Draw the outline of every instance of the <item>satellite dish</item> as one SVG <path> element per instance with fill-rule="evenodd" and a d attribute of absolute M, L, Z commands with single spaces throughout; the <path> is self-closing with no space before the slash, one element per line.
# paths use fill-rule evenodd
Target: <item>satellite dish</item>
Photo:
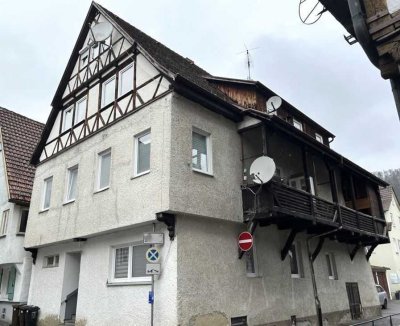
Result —
<path fill-rule="evenodd" d="M 92 33 L 94 38 L 96 42 L 100 42 L 106 40 L 111 34 L 113 30 L 113 26 L 108 22 L 100 22 L 98 23 L 97 23 L 93 26 L 91 28 Z"/>
<path fill-rule="evenodd" d="M 263 184 L 271 180 L 275 172 L 276 168 L 276 166 L 272 158 L 271 158 L 267 156 L 262 156 L 253 161 L 253 162 L 250 167 L 250 173 L 253 177 L 254 182 L 259 184 Z"/>
<path fill-rule="evenodd" d="M 278 96 L 273 96 L 267 100 L 266 104 L 267 112 L 270 113 L 276 111 L 282 104 L 282 99 Z"/>

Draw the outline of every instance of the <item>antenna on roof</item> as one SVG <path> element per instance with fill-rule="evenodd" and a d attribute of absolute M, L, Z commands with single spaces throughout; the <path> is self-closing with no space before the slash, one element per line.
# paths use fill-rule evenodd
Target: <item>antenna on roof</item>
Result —
<path fill-rule="evenodd" d="M 244 42 L 245 51 L 240 52 L 237 54 L 241 54 L 245 53 L 246 55 L 246 61 L 248 72 L 247 80 L 251 80 L 251 66 L 253 65 L 253 61 L 251 57 L 250 51 L 252 51 L 258 49 L 259 47 L 254 48 L 250 49 L 249 50 Z"/>

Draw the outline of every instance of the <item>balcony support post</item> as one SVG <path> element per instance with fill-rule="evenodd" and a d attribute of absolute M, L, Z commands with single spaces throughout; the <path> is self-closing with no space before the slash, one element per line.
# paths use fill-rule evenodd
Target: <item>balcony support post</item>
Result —
<path fill-rule="evenodd" d="M 368 262 L 369 260 L 369 259 L 372 254 L 374 250 L 378 245 L 377 243 L 376 243 L 372 245 L 369 249 L 366 255 L 366 258 Z"/>
<path fill-rule="evenodd" d="M 317 246 L 311 256 L 312 261 L 314 262 L 321 250 L 324 243 L 325 239 L 324 237 L 320 237 Z"/>
<path fill-rule="evenodd" d="M 359 244 L 357 244 L 350 253 L 350 257 L 352 262 L 356 254 L 361 247 L 361 245 Z"/>

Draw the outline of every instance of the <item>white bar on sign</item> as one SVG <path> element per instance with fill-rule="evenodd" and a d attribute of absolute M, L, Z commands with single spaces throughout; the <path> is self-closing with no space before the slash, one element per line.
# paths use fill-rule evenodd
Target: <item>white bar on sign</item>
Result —
<path fill-rule="evenodd" d="M 164 244 L 164 234 L 162 233 L 144 233 L 143 236 L 143 243 L 146 244 Z"/>

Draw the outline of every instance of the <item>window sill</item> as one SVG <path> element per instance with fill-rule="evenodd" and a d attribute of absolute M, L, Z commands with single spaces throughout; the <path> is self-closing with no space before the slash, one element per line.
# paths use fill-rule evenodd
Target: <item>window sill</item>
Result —
<path fill-rule="evenodd" d="M 67 201 L 62 204 L 63 206 L 74 203 L 75 201 L 75 199 L 72 200 L 68 201 Z"/>
<path fill-rule="evenodd" d="M 300 275 L 296 274 L 291 274 L 291 278 L 294 279 L 301 279 L 302 277 Z"/>
<path fill-rule="evenodd" d="M 107 281 L 106 285 L 107 287 L 120 286 L 128 286 L 145 285 L 151 285 L 151 280 L 147 280 L 149 281 L 135 281 L 117 282 L 109 282 Z"/>
<path fill-rule="evenodd" d="M 262 275 L 258 274 L 248 273 L 246 275 L 247 278 L 262 278 Z"/>
<path fill-rule="evenodd" d="M 45 213 L 45 212 L 49 211 L 49 208 L 45 208 L 47 209 L 43 209 L 39 211 L 39 214 Z"/>
<path fill-rule="evenodd" d="M 146 171 L 145 171 L 139 174 L 137 174 L 131 177 L 131 180 L 135 179 L 142 176 L 146 175 L 150 173 L 150 170 Z"/>
<path fill-rule="evenodd" d="M 111 187 L 108 186 L 106 187 L 105 187 L 101 189 L 94 191 L 94 194 L 100 193 L 105 191 L 109 189 Z"/>
<path fill-rule="evenodd" d="M 192 167 L 192 171 L 196 173 L 202 174 L 210 177 L 214 177 L 213 173 L 208 172 L 193 168 Z"/>

